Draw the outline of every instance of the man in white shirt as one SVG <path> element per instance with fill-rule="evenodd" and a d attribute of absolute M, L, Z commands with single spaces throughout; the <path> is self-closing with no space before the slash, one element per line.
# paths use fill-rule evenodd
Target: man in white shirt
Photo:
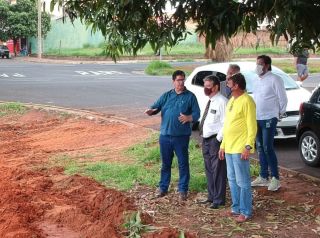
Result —
<path fill-rule="evenodd" d="M 203 204 L 207 203 L 211 203 L 210 208 L 215 209 L 225 205 L 226 193 L 226 164 L 225 160 L 219 160 L 218 154 L 222 138 L 222 131 L 225 114 L 225 110 L 228 99 L 219 92 L 220 86 L 220 82 L 219 78 L 213 75 L 208 75 L 204 80 L 204 92 L 209 98 L 209 100 L 199 126 L 200 132 L 203 138 L 202 145 L 202 150 L 204 159 L 206 176 L 207 178 L 208 198 L 206 200 L 198 202 Z"/>
<path fill-rule="evenodd" d="M 271 72 L 271 58 L 265 55 L 257 56 L 257 61 L 256 72 L 259 77 L 255 81 L 253 87 L 253 97 L 256 104 L 256 112 L 258 131 L 257 133 L 256 144 L 259 157 L 260 167 L 260 175 L 250 184 L 253 186 L 268 186 L 268 190 L 273 191 L 277 191 L 280 187 L 278 164 L 277 157 L 275 153 L 273 145 L 277 122 L 280 116 L 285 115 L 287 103 L 287 97 L 283 80 L 277 75 Z M 270 176 L 271 180 L 269 182 L 269 168 L 270 170 Z"/>

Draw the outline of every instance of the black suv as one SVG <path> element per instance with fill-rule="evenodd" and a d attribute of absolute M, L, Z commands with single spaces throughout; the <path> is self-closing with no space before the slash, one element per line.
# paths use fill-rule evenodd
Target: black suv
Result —
<path fill-rule="evenodd" d="M 3 59 L 5 56 L 8 60 L 9 56 L 9 51 L 8 47 L 4 45 L 0 45 L 0 55 Z"/>
<path fill-rule="evenodd" d="M 320 140 L 319 142 L 320 136 L 320 86 L 318 86 L 313 92 L 311 97 L 309 101 L 301 104 L 300 109 L 300 118 L 297 127 L 296 135 L 299 143 L 299 149 L 300 155 L 303 161 L 308 165 L 315 167 L 320 165 Z"/>

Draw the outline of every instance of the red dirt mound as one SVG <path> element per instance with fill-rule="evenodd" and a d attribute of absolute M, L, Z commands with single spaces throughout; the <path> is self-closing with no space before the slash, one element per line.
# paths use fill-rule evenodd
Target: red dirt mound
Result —
<path fill-rule="evenodd" d="M 121 228 L 124 221 L 124 214 L 136 209 L 132 200 L 119 191 L 107 188 L 90 179 L 79 176 L 65 176 L 62 169 L 49 167 L 45 164 L 51 156 L 61 152 L 71 152 L 106 146 L 113 151 L 121 150 L 146 135 L 146 131 L 140 128 L 115 122 L 98 123 L 87 120 L 61 117 L 53 114 L 37 111 L 31 111 L 22 116 L 9 116 L 0 120 L 0 138 L 2 146 L 0 148 L 0 210 L 1 214 L 0 231 L 1 237 L 27 238 L 34 237 L 89 237 L 93 238 L 118 237 L 123 237 L 124 232 Z M 135 132 L 135 137 L 129 136 L 128 130 Z M 115 152 L 113 160 L 121 159 Z"/>

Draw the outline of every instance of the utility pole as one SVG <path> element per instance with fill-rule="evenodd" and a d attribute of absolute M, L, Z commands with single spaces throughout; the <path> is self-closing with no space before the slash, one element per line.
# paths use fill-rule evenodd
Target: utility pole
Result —
<path fill-rule="evenodd" d="M 42 57 L 42 36 L 41 27 L 42 29 L 41 24 L 42 26 L 41 21 L 41 0 L 38 0 L 37 2 L 38 18 L 38 58 L 41 59 Z"/>

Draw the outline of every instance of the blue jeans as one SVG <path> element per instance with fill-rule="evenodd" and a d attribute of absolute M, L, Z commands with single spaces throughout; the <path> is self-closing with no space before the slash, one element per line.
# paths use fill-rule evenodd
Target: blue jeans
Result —
<path fill-rule="evenodd" d="M 189 184 L 190 177 L 189 160 L 189 152 L 188 154 L 189 140 L 190 136 L 174 136 L 160 135 L 159 141 L 162 164 L 161 171 L 161 176 L 159 184 L 160 190 L 163 192 L 167 192 L 168 190 L 171 178 L 171 167 L 173 158 L 175 153 L 177 157 L 178 161 L 179 171 L 179 179 L 178 188 L 179 192 L 187 192 Z"/>
<path fill-rule="evenodd" d="M 250 168 L 250 164 L 249 160 L 245 160 L 241 159 L 241 154 L 230 154 L 226 153 L 225 155 L 227 164 L 227 175 L 231 194 L 232 204 L 231 208 L 232 212 L 242 214 L 248 217 L 252 217 L 252 192 L 251 187 Z"/>
<path fill-rule="evenodd" d="M 269 175 L 269 171 L 268 168 L 270 168 L 271 173 L 271 177 L 274 177 L 279 180 L 278 161 L 275 152 L 273 144 L 274 144 L 274 138 L 276 130 L 276 127 L 278 120 L 277 118 L 273 118 L 268 120 L 258 120 L 257 123 L 258 128 L 256 140 L 256 145 L 260 163 L 260 176 L 263 178 L 268 179 Z"/>

